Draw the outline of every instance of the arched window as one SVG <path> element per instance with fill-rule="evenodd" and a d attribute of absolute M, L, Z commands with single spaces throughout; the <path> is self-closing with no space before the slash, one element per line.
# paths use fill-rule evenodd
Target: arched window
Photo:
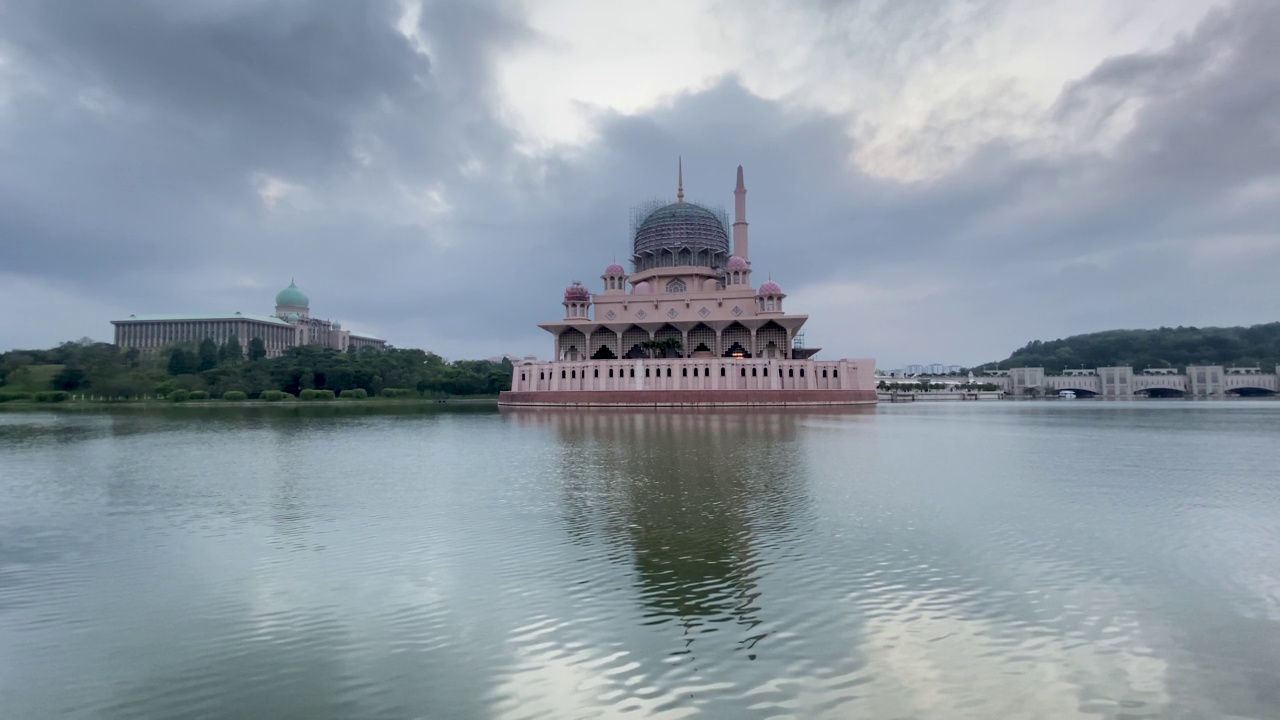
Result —
<path fill-rule="evenodd" d="M 686 292 L 687 287 L 684 281 L 677 278 L 668 282 L 666 286 L 666 291 L 669 293 L 681 293 Z"/>

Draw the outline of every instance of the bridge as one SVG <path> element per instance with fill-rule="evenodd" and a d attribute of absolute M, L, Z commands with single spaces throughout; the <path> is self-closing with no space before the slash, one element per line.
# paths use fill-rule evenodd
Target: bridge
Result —
<path fill-rule="evenodd" d="M 1266 397 L 1280 395 L 1280 374 L 1264 372 L 1257 367 L 1189 366 L 1183 370 L 1172 368 L 1151 368 L 1135 372 L 1132 367 L 1121 366 L 1090 369 L 1067 369 L 1060 375 L 1046 375 L 1043 368 L 1018 368 L 989 371 L 973 378 L 973 383 L 986 383 L 998 386 L 1004 394 L 1015 397 L 1055 395 L 1069 390 L 1081 398 L 1100 397 L 1106 399 L 1177 397 L 1197 398 Z M 917 377 L 900 379 L 884 378 L 888 382 L 929 382 L 946 386 L 959 384 L 959 377 Z"/>
<path fill-rule="evenodd" d="M 1176 397 L 1219 398 L 1233 396 L 1273 396 L 1280 392 L 1280 379 L 1275 372 L 1265 373 L 1256 367 L 1190 366 L 1183 371 L 1173 368 L 1154 368 L 1136 372 L 1130 367 L 1117 367 L 1066 370 L 1062 375 L 1045 375 L 1042 368 L 1014 368 L 998 382 L 1009 393 L 1015 395 L 1037 394 L 1033 390 L 1038 388 L 1041 394 L 1057 394 L 1063 391 L 1072 391 L 1079 397 L 1127 398 L 1138 397 Z"/>

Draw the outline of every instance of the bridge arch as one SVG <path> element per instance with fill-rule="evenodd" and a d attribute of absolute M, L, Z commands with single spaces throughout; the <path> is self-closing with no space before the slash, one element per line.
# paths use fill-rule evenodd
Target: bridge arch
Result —
<path fill-rule="evenodd" d="M 1097 391 L 1088 389 L 1068 386 L 1062 386 L 1049 389 L 1053 394 L 1057 394 L 1063 391 L 1069 391 L 1075 393 L 1076 397 L 1081 398 L 1090 398 L 1095 397 L 1099 394 Z"/>
<path fill-rule="evenodd" d="M 1269 397 L 1277 395 L 1276 391 L 1269 388 L 1258 386 L 1240 386 L 1226 389 L 1226 394 L 1231 396 L 1248 397 Z"/>
<path fill-rule="evenodd" d="M 1134 395 L 1143 395 L 1149 398 L 1181 398 L 1186 397 L 1186 391 L 1180 388 L 1160 386 L 1161 387 L 1148 387 L 1134 390 Z"/>

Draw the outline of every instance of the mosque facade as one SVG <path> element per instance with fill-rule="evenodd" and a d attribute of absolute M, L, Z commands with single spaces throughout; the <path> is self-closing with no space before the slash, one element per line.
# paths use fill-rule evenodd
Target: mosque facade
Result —
<path fill-rule="evenodd" d="M 743 168 L 737 167 L 734 221 L 730 227 L 724 211 L 685 201 L 681 169 L 675 203 L 653 203 L 633 213 L 631 271 L 614 262 L 601 274 L 601 292 L 595 293 L 575 280 L 563 294 L 564 318 L 538 325 L 552 336 L 553 361 L 526 361 L 513 367 L 512 390 L 499 396 L 502 405 L 801 405 L 876 403 L 873 359 L 815 360 L 818 349 L 803 347 L 801 330 L 809 316 L 788 312 L 786 292 L 770 278 L 755 288 L 750 254 Z"/>
<path fill-rule="evenodd" d="M 262 338 L 268 357 L 277 357 L 290 347 L 313 345 L 339 350 L 372 348 L 385 349 L 386 340 L 354 334 L 342 328 L 339 322 L 316 318 L 311 315 L 308 296 L 292 283 L 277 294 L 275 312 L 271 315 L 246 314 L 238 311 L 230 313 L 191 314 L 132 315 L 124 319 L 111 321 L 115 329 L 115 344 L 121 347 L 138 349 L 144 352 L 157 352 L 173 343 L 198 343 L 208 337 L 221 345 L 234 335 L 246 352 L 253 338 Z"/>

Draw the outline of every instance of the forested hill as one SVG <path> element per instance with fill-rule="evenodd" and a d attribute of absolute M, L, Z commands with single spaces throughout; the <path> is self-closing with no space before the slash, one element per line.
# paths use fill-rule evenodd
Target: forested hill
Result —
<path fill-rule="evenodd" d="M 1150 367 L 1184 367 L 1188 365 L 1261 366 L 1264 371 L 1272 371 L 1280 359 L 1280 322 L 1243 327 L 1207 328 L 1184 327 L 1143 330 L 1114 330 L 1073 336 L 1051 341 L 1032 341 L 998 364 L 1003 368 L 1022 367 L 1044 367 L 1047 372 L 1055 373 L 1067 368 L 1093 368 L 1113 366 L 1131 366 L 1138 370 Z"/>

